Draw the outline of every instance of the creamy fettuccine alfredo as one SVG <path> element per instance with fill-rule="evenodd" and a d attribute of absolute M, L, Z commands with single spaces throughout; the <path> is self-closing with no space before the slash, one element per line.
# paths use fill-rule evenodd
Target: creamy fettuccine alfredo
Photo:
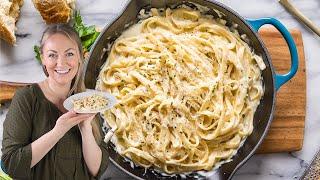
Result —
<path fill-rule="evenodd" d="M 78 99 L 73 100 L 73 108 L 76 112 L 87 111 L 91 111 L 105 109 L 108 104 L 108 100 L 102 96 L 101 95 L 93 94 L 93 95 L 86 97 L 85 97 Z"/>
<path fill-rule="evenodd" d="M 221 161 L 229 160 L 237 151 L 241 143 L 253 130 L 253 116 L 264 92 L 261 71 L 266 67 L 261 57 L 255 54 L 241 38 L 237 32 L 232 32 L 220 21 L 208 16 L 202 15 L 199 11 L 183 8 L 174 9 L 168 9 L 162 12 L 156 9 L 151 9 L 151 17 L 143 20 L 130 28 L 119 37 L 113 45 L 106 63 L 100 73 L 96 88 L 114 94 L 120 103 L 104 113 L 104 118 L 111 127 L 117 127 L 113 141 L 119 154 L 146 168 L 152 166 L 167 173 L 188 172 L 198 170 L 210 170 Z"/>

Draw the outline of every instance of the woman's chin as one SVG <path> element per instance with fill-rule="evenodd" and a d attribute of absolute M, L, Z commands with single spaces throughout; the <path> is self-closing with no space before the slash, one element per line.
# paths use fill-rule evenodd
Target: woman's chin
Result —
<path fill-rule="evenodd" d="M 54 73 L 54 79 L 57 83 L 61 85 L 70 84 L 71 82 L 74 77 L 74 75 L 73 77 L 70 73 L 64 74 Z"/>

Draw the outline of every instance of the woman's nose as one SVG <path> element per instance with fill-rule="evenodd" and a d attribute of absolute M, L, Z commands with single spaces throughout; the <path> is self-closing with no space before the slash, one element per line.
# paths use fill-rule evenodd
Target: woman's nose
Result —
<path fill-rule="evenodd" d="M 66 60 L 63 56 L 59 55 L 57 61 L 57 65 L 64 65 L 66 62 Z"/>

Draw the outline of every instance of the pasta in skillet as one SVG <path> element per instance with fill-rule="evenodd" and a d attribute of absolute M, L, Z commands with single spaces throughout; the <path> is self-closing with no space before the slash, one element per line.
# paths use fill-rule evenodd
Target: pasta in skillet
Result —
<path fill-rule="evenodd" d="M 214 19 L 203 15 L 199 11 L 183 8 L 173 9 L 168 9 L 163 12 L 151 8 L 152 15 L 131 27 L 118 38 L 113 45 L 107 60 L 100 73 L 96 88 L 113 94 L 118 100 L 119 104 L 104 113 L 104 118 L 111 127 L 117 127 L 113 141 L 119 154 L 127 157 L 137 164 L 147 168 L 152 166 L 169 174 L 199 170 L 210 170 L 220 162 L 231 159 L 244 139 L 253 132 L 253 117 L 264 91 L 261 72 L 265 67 L 262 58 L 254 53 L 238 34 L 230 31 L 225 25 Z"/>

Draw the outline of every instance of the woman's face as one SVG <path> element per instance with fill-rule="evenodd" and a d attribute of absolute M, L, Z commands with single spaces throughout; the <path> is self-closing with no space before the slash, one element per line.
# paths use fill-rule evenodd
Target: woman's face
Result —
<path fill-rule="evenodd" d="M 69 38 L 62 34 L 58 33 L 50 36 L 45 42 L 42 52 L 43 52 L 42 57 L 42 62 L 46 67 L 47 71 L 49 75 L 49 79 L 54 81 L 60 85 L 65 85 L 70 84 L 73 79 L 77 73 L 79 66 L 80 55 L 77 44 Z"/>

